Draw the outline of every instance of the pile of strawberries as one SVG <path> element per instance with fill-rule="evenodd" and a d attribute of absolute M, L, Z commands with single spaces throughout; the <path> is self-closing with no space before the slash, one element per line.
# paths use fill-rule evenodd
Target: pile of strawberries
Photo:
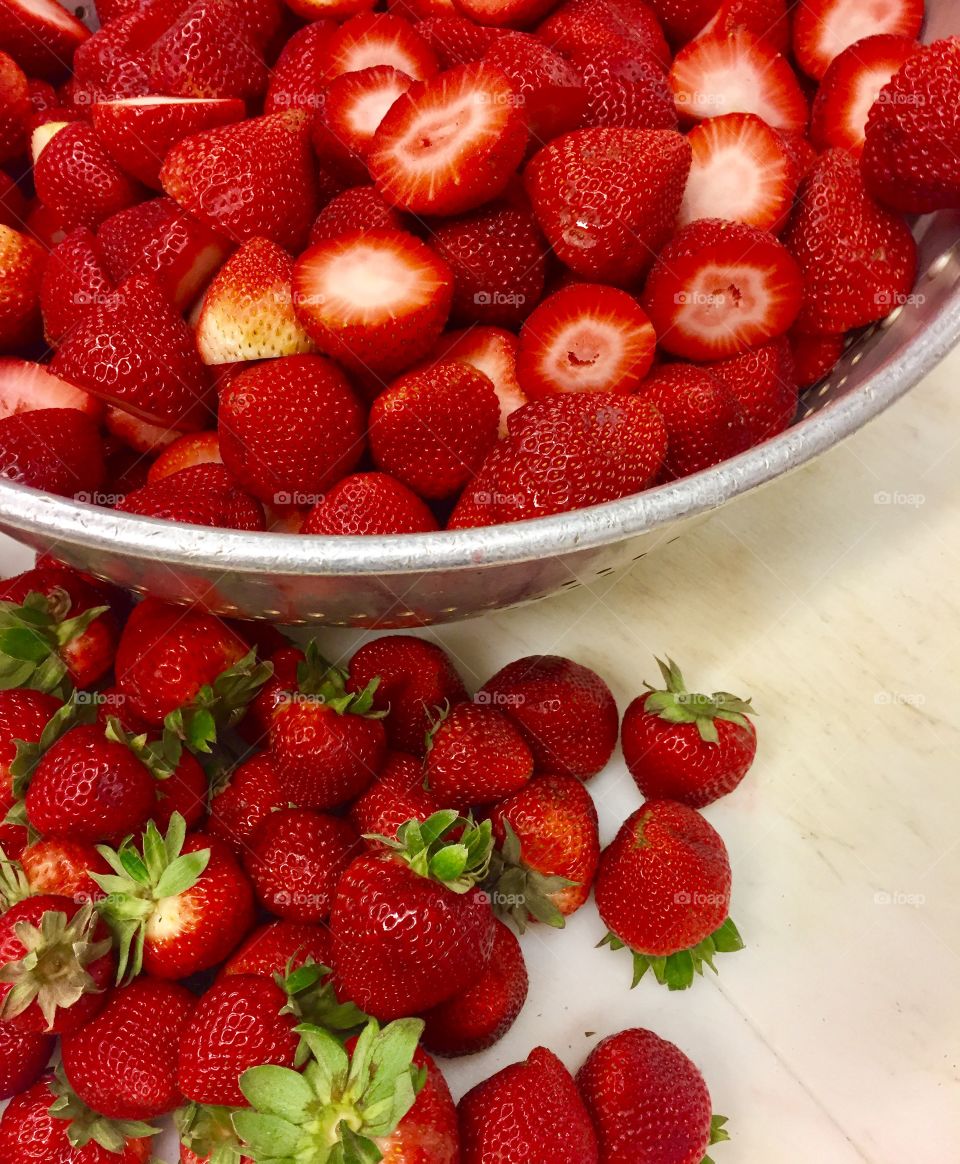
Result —
<path fill-rule="evenodd" d="M 609 501 L 707 468 L 781 432 L 796 416 L 799 391 L 829 372 L 849 336 L 911 300 L 917 248 L 904 216 L 960 206 L 960 38 L 920 46 L 924 0 L 803 0 L 431 0 L 306 0 L 98 0 L 101 29 L 93 35 L 56 0 L 0 0 L 0 165 L 0 367 L 0 475 L 37 488 L 141 515 L 208 526 L 325 534 L 399 534 L 507 523 Z"/>
<path fill-rule="evenodd" d="M 632 955 L 634 986 L 645 974 L 675 991 L 688 988 L 717 955 L 743 947 L 729 912 L 732 873 L 722 838 L 697 810 L 737 787 L 756 756 L 750 704 L 727 693 L 691 694 L 672 661 L 620 719 L 610 688 L 598 674 L 566 657 L 532 656 L 507 664 L 471 697 L 448 655 L 431 642 L 403 634 L 372 639 L 341 670 L 272 630 L 146 599 L 132 608 L 126 597 L 48 559 L 0 586 L 0 1091 L 0 1164 L 137 1164 L 147 1159 L 158 1119 L 174 1114 L 184 1164 L 618 1164 L 700 1164 L 710 1143 L 727 1137 L 697 1067 L 677 1048 L 646 1029 L 625 1030 L 599 1041 L 576 1078 L 543 1046 L 491 1075 L 455 1105 L 435 1059 L 485 1052 L 507 1032 L 524 1006 L 528 982 L 520 935 L 538 925 L 560 926 L 595 893 L 601 943 Z M 618 739 L 643 800 L 603 851 L 589 783 L 607 766 Z"/>

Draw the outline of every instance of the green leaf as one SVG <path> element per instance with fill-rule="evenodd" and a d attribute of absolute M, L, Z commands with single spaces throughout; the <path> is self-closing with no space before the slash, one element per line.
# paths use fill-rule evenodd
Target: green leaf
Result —
<path fill-rule="evenodd" d="M 242 1074 L 240 1081 L 241 1090 L 251 1106 L 261 1113 L 282 1118 L 292 1124 L 299 1125 L 305 1118 L 309 1107 L 315 1098 L 313 1091 L 299 1072 L 278 1066 L 266 1065 L 249 1069 Z"/>
<path fill-rule="evenodd" d="M 454 881 L 461 877 L 466 870 L 469 855 L 467 847 L 462 844 L 454 844 L 441 849 L 433 857 L 430 862 L 430 873 L 433 878 L 439 881 Z"/>
<path fill-rule="evenodd" d="M 378 1147 L 370 1139 L 355 1132 L 344 1121 L 340 1125 L 341 1149 L 341 1157 L 344 1164 L 378 1164 L 384 1158 Z"/>
<path fill-rule="evenodd" d="M 157 899 L 178 896 L 194 886 L 208 866 L 212 850 L 202 849 L 180 856 L 167 867 L 155 885 L 154 894 Z"/>
<path fill-rule="evenodd" d="M 46 642 L 32 629 L 22 627 L 0 631 L 0 651 L 12 660 L 39 663 L 49 656 L 51 646 Z"/>
<path fill-rule="evenodd" d="M 728 917 L 724 923 L 711 935 L 716 951 L 722 953 L 736 952 L 744 948 L 744 943 L 732 919 Z"/>
<path fill-rule="evenodd" d="M 233 1118 L 234 1127 L 241 1140 L 253 1149 L 258 1164 L 262 1159 L 291 1157 L 296 1153 L 301 1137 L 299 1128 L 280 1118 L 250 1110 L 241 1109 L 236 1112 Z"/>

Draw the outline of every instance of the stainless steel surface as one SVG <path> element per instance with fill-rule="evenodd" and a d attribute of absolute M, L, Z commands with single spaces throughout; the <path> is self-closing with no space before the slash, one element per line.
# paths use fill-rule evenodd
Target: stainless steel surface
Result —
<path fill-rule="evenodd" d="M 331 538 L 239 533 L 159 522 L 61 499 L 0 481 L 0 530 L 40 550 L 50 550 L 65 561 L 134 590 L 177 602 L 196 601 L 222 613 L 287 622 L 367 626 L 406 626 L 448 621 L 544 597 L 639 559 L 699 517 L 809 461 L 846 438 L 901 397 L 939 363 L 960 339 L 960 214 L 940 214 L 918 222 L 921 273 L 912 300 L 850 348 L 829 378 L 806 395 L 803 418 L 785 434 L 704 473 L 616 502 L 550 518 L 485 529 L 389 538 Z M 959 29 L 960 16 L 946 0 L 931 0 L 925 40 L 934 40 Z"/>

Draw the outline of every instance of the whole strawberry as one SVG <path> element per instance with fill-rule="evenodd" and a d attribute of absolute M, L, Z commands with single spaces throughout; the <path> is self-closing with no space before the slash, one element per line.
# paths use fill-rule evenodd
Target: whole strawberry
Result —
<path fill-rule="evenodd" d="M 20 861 L 32 894 L 49 894 L 71 898 L 79 904 L 94 901 L 102 896 L 102 892 L 89 875 L 93 872 L 106 873 L 110 869 L 92 844 L 64 839 L 46 838 L 31 843 L 23 851 Z"/>
<path fill-rule="evenodd" d="M 4 815 L 12 808 L 18 796 L 19 789 L 11 769 L 16 759 L 19 743 L 38 745 L 44 730 L 52 717 L 63 705 L 60 699 L 34 690 L 14 688 L 0 691 L 0 812 Z"/>
<path fill-rule="evenodd" d="M 755 759 L 757 743 L 756 731 L 748 715 L 752 710 L 751 703 L 723 691 L 704 696 L 688 692 L 678 666 L 671 660 L 657 660 L 665 684 L 662 690 L 651 687 L 628 706 L 622 722 L 622 742 L 625 762 L 645 798 L 677 800 L 694 808 L 703 807 L 736 789 Z"/>
<path fill-rule="evenodd" d="M 714 954 L 742 950 L 743 943 L 729 914 L 731 879 L 729 859 L 722 838 L 700 814 L 687 806 L 668 800 L 649 800 L 627 819 L 601 857 L 595 884 L 596 907 L 609 931 L 603 943 L 616 950 L 626 947 L 633 953 L 633 987 L 651 968 L 658 982 L 672 990 L 687 989 L 706 964 L 715 971 Z"/>
<path fill-rule="evenodd" d="M 375 836 L 395 837 L 400 826 L 412 819 L 423 822 L 445 807 L 460 807 L 444 803 L 433 791 L 424 786 L 424 768 L 421 759 L 401 752 L 389 752 L 377 780 L 351 805 L 350 818 L 357 831 L 371 847 L 379 847 L 381 843 L 371 838 Z"/>
<path fill-rule="evenodd" d="M 239 975 L 258 975 L 272 979 L 276 976 L 307 962 L 328 966 L 332 960 L 330 935 L 327 926 L 282 920 L 268 923 L 255 930 L 223 966 L 220 977 Z"/>
<path fill-rule="evenodd" d="M 233 770 L 226 785 L 216 790 L 210 801 L 210 814 L 207 826 L 209 833 L 227 842 L 238 856 L 242 856 L 257 826 L 269 814 L 285 807 L 289 802 L 282 792 L 274 761 L 269 753 L 260 753 L 252 756 Z"/>
<path fill-rule="evenodd" d="M 597 1131 L 603 1164 L 701 1164 L 710 1145 L 729 1138 L 723 1127 L 725 1118 L 712 1116 L 711 1100 L 704 1080 L 693 1062 L 676 1046 L 648 1030 L 635 1028 L 610 1036 L 596 1046 L 577 1075 L 578 1084 Z"/>
<path fill-rule="evenodd" d="M 9 1022 L 0 1022 L 0 1100 L 6 1100 L 27 1090 L 37 1081 L 49 1061 L 55 1045 L 54 1035 L 22 1031 Z"/>
<path fill-rule="evenodd" d="M 425 766 L 428 784 L 433 794 L 445 804 L 454 805 L 491 803 L 519 790 L 529 783 L 534 771 L 534 758 L 521 730 L 503 713 L 487 705 L 464 702 L 458 705 L 441 717 L 431 733 Z"/>
<path fill-rule="evenodd" d="M 491 838 L 489 822 L 475 827 L 452 811 L 439 812 L 425 823 L 409 821 L 388 844 L 387 851 L 360 856 L 351 863 L 339 882 L 330 920 L 338 992 L 381 1021 L 417 1013 L 453 997 L 477 980 L 490 958 L 496 925 L 487 897 L 477 885 L 486 874 L 490 858 Z"/>

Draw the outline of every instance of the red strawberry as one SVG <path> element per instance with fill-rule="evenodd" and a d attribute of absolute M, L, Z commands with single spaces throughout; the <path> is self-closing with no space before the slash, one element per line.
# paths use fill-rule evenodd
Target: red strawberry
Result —
<path fill-rule="evenodd" d="M 671 89 L 660 60 L 650 51 L 641 51 L 634 55 L 606 55 L 582 59 L 583 81 L 587 96 L 587 103 L 582 125 L 588 127 L 677 130 L 678 118 Z"/>
<path fill-rule="evenodd" d="M 195 1006 L 195 996 L 178 984 L 144 976 L 115 990 L 99 1015 L 77 1031 L 63 1037 L 61 1047 L 64 1074 L 77 1095 L 102 1115 L 112 1119 L 135 1120 L 151 1119 L 172 1111 L 182 1101 L 176 1078 L 178 1040 L 191 1021 Z"/>
<path fill-rule="evenodd" d="M 597 284 L 573 283 L 549 296 L 528 316 L 521 332 L 517 366 L 517 378 L 528 399 L 539 399 L 554 393 L 599 391 L 628 393 L 634 391 L 652 366 L 656 345 L 656 335 L 647 315 L 632 296 L 621 290 Z"/>
<path fill-rule="evenodd" d="M 378 836 L 395 837 L 401 825 L 410 820 L 424 821 L 447 806 L 431 791 L 424 786 L 424 770 L 421 758 L 401 752 L 390 752 L 377 779 L 351 806 L 350 818 L 358 833 L 365 837 L 367 844 L 374 849 L 381 848 L 383 843 L 371 838 Z"/>
<path fill-rule="evenodd" d="M 578 910 L 588 899 L 600 855 L 597 814 L 592 798 L 580 780 L 572 776 L 546 775 L 536 777 L 526 787 L 502 800 L 490 812 L 497 849 L 493 864 L 496 888 L 492 897 L 497 914 L 512 918 L 522 931 L 531 919 L 562 928 L 565 918 Z"/>
<path fill-rule="evenodd" d="M 150 423 L 189 430 L 202 427 L 207 417 L 208 378 L 196 352 L 193 333 L 176 313 L 156 279 L 148 275 L 132 275 L 112 294 L 84 315 L 73 332 L 64 339 L 50 367 L 53 372 Z"/>
<path fill-rule="evenodd" d="M 732 358 L 709 366 L 709 371 L 726 386 L 738 403 L 747 429 L 749 444 L 753 446 L 784 431 L 795 420 L 798 404 L 797 376 L 789 341 L 785 336 L 775 341 Z"/>
<path fill-rule="evenodd" d="M 673 232 L 689 169 L 691 152 L 685 139 L 674 131 L 592 128 L 565 135 L 537 153 L 526 169 L 525 182 L 538 221 L 560 260 L 585 279 L 624 284 L 632 283 L 648 269 L 656 252 Z"/>
<path fill-rule="evenodd" d="M 34 178 L 38 195 L 44 204 L 57 214 L 65 227 L 86 226 L 93 229 L 111 215 L 134 204 L 139 199 L 139 188 L 118 167 L 106 151 L 93 129 L 87 123 L 77 122 L 66 126 L 54 135 L 43 148 L 34 167 Z"/>
<path fill-rule="evenodd" d="M 579 64 L 605 57 L 634 57 L 652 55 L 666 68 L 669 64 L 670 52 L 658 17 L 653 8 L 640 0 L 565 0 L 538 28 L 537 33 L 545 42 Z"/>
<path fill-rule="evenodd" d="M 407 373 L 376 398 L 369 417 L 369 436 L 374 463 L 426 499 L 441 499 L 457 493 L 468 481 L 496 442 L 501 410 L 491 381 L 482 373 L 462 362 L 450 362 Z"/>
<path fill-rule="evenodd" d="M 151 92 L 150 65 L 145 53 L 134 47 L 132 34 L 139 20 L 135 14 L 121 19 L 107 27 L 103 27 L 78 48 L 73 60 L 73 76 L 61 90 L 63 100 L 82 110 L 86 116 L 89 107 L 99 100 L 146 95 Z"/>
<path fill-rule="evenodd" d="M 264 976 L 230 976 L 212 987 L 201 997 L 179 1040 L 178 1086 L 183 1095 L 198 1103 L 225 1106 L 246 1106 L 239 1082 L 240 1077 L 246 1069 L 267 1064 L 284 1067 L 293 1067 L 298 1044 L 294 1028 L 299 1020 L 292 1014 L 284 1013 L 288 1000 L 286 992 Z"/>
<path fill-rule="evenodd" d="M 319 18 L 324 14 L 309 18 L 315 22 L 300 29 L 287 41 L 272 71 L 263 111 L 270 114 L 288 110 L 301 109 L 312 114 L 318 109 L 325 84 L 329 57 L 328 46 L 334 27 L 331 21 Z"/>
<path fill-rule="evenodd" d="M 72 232 L 52 251 L 44 272 L 40 288 L 40 302 L 46 340 L 55 346 L 74 329 L 89 309 L 96 305 L 115 290 L 115 285 L 107 269 L 101 246 L 89 230 L 83 226 Z"/>
<path fill-rule="evenodd" d="M 239 1155 L 240 1142 L 235 1133 L 232 1122 L 233 1109 L 221 1107 L 207 1107 L 191 1103 L 175 1112 L 174 1119 L 180 1139 L 180 1164 L 212 1164 L 226 1153 L 228 1159 L 236 1160 L 238 1164 L 252 1164 L 249 1157 Z"/>
<path fill-rule="evenodd" d="M 273 672 L 250 703 L 244 717 L 239 724 L 239 732 L 250 745 L 257 747 L 265 746 L 279 705 L 286 700 L 288 692 L 297 688 L 299 669 L 305 661 L 305 652 L 292 644 L 276 648 L 270 655 L 268 660 Z M 265 762 L 269 757 L 265 754 L 252 759 Z M 264 772 L 264 780 L 268 775 Z"/>
<path fill-rule="evenodd" d="M 357 857 L 340 879 L 331 916 L 334 963 L 338 993 L 382 1020 L 423 1011 L 459 994 L 477 980 L 491 957 L 496 924 L 486 896 L 476 883 L 485 875 L 490 849 L 490 825 L 472 826 L 451 811 L 437 814 L 422 825 L 412 820 L 402 827 L 390 851 Z M 457 843 L 445 840 L 455 828 Z"/>
<path fill-rule="evenodd" d="M 734 356 L 784 334 L 797 318 L 803 299 L 803 276 L 790 251 L 767 232 L 745 224 L 713 219 L 696 221 L 679 231 L 659 255 L 645 286 L 642 302 L 657 332 L 661 346 L 672 355 L 691 360 L 718 360 Z"/>
<path fill-rule="evenodd" d="M 11 768 L 18 752 L 18 744 L 39 744 L 41 736 L 50 719 L 63 705 L 59 698 L 35 690 L 11 688 L 0 691 L 0 818 L 4 817 L 17 800 L 16 787 Z"/>
<path fill-rule="evenodd" d="M 348 20 L 335 31 L 328 41 L 327 81 L 331 81 L 342 75 L 378 66 L 390 66 L 419 82 L 437 73 L 437 61 L 431 49 L 408 20 L 394 14 L 362 12 Z"/>
<path fill-rule="evenodd" d="M 361 407 L 346 378 L 332 362 L 318 356 L 287 356 L 254 366 L 234 378 L 220 393 L 219 440 L 223 461 L 241 486 L 263 502 L 280 507 L 314 505 L 331 485 L 354 468 L 361 455 L 364 442 L 364 420 Z"/>
<path fill-rule="evenodd" d="M 330 936 L 327 927 L 285 920 L 267 923 L 256 930 L 225 964 L 220 977 L 232 977 L 236 975 L 258 975 L 273 980 L 277 974 L 286 972 L 288 967 L 295 968 L 309 961 L 322 965 L 330 965 Z"/>
<path fill-rule="evenodd" d="M 553 7 L 555 0 L 456 0 L 457 8 L 469 18 L 482 25 L 490 25 L 496 27 L 527 27 L 540 19 Z"/>
<path fill-rule="evenodd" d="M 55 1036 L 20 1031 L 11 1022 L 0 1022 L 0 1100 L 7 1100 L 26 1091 L 36 1083 L 51 1057 L 55 1044 Z M 0 1147 L 3 1141 L 3 1129 L 0 1123 Z"/>
<path fill-rule="evenodd" d="M 188 524 L 232 529 L 262 531 L 267 528 L 261 504 L 241 490 L 227 469 L 221 464 L 203 464 L 181 470 L 129 493 L 115 506 L 118 511 Z"/>
<path fill-rule="evenodd" d="M 7 53 L 0 52 L 0 163 L 5 163 L 18 157 L 26 151 L 27 139 L 26 130 L 30 107 L 28 78 L 18 64 Z"/>
<path fill-rule="evenodd" d="M 776 129 L 804 132 L 808 116 L 807 101 L 788 62 L 765 42 L 743 27 L 727 35 L 711 34 L 696 39 L 678 52 L 670 74 L 670 82 L 680 118 L 693 121 L 729 113 L 753 113 Z"/>
<path fill-rule="evenodd" d="M 163 980 L 184 978 L 222 962 L 248 933 L 255 917 L 252 887 L 226 842 L 198 832 L 186 836 L 184 819 L 175 813 L 164 839 L 152 822 L 148 824 L 140 850 L 128 839 L 116 853 L 102 846 L 101 851 L 114 873 L 93 878 L 108 895 L 99 908 L 117 938 L 120 960 L 120 976 L 135 977 L 142 970 Z"/>
<path fill-rule="evenodd" d="M 493 384 L 500 404 L 500 436 L 507 436 L 509 416 L 529 401 L 517 382 L 516 367 L 519 344 L 516 336 L 504 329 L 484 326 L 474 326 L 457 331 L 445 332 L 430 357 L 432 363 L 456 360 L 466 363 L 487 375 Z"/>
<path fill-rule="evenodd" d="M 190 752 L 183 750 L 173 771 L 168 773 L 162 768 L 155 772 L 157 803 L 150 818 L 162 833 L 167 833 L 175 812 L 183 817 L 189 829 L 198 828 L 206 815 L 209 793 L 209 780 L 205 771 Z M 147 744 L 152 751 L 155 745 Z"/>
<path fill-rule="evenodd" d="M 320 213 L 311 230 L 309 243 L 311 247 L 341 235 L 363 230 L 403 231 L 404 225 L 399 212 L 387 204 L 373 185 L 351 187 L 335 196 Z"/>
<path fill-rule="evenodd" d="M 790 44 L 791 21 L 786 0 L 723 0 L 716 14 L 699 35 L 728 35 L 743 27 L 765 42 L 778 53 L 786 53 Z"/>
<path fill-rule="evenodd" d="M 423 1045 L 436 1054 L 451 1057 L 475 1054 L 491 1047 L 501 1039 L 513 1025 L 526 1000 L 528 989 L 528 976 L 520 944 L 510 929 L 502 923 L 496 923 L 492 957 L 478 979 L 462 993 L 424 1013 L 425 1030 L 422 1037 Z"/>
<path fill-rule="evenodd" d="M 372 147 L 376 130 L 393 104 L 413 83 L 413 79 L 387 64 L 339 75 L 323 93 L 319 110 L 313 124 L 313 144 L 322 165 L 334 172 L 343 180 L 362 182 L 367 179 L 366 159 Z"/>
<path fill-rule="evenodd" d="M 534 762 L 532 753 L 519 729 L 500 711 L 482 704 L 461 702 L 441 717 L 431 732 L 425 767 L 428 785 L 435 796 L 444 804 L 455 805 L 490 803 L 516 792 L 528 784 L 533 775 Z"/>
<path fill-rule="evenodd" d="M 366 536 L 433 532 L 438 529 L 436 518 L 422 500 L 405 485 L 388 474 L 376 472 L 355 474 L 341 479 L 309 514 L 301 529 L 304 534 Z"/>
<path fill-rule="evenodd" d="M 85 413 L 70 408 L 38 410 L 0 419 L 0 477 L 37 489 L 82 501 L 90 501 L 103 484 L 105 475 L 102 444 L 96 424 Z"/>
<path fill-rule="evenodd" d="M 33 76 L 56 81 L 63 77 L 69 68 L 75 49 L 90 36 L 89 29 L 57 0 L 0 0 L 0 49 L 10 54 L 26 72 Z"/>
<path fill-rule="evenodd" d="M 394 104 L 378 128 L 368 160 L 371 178 L 390 203 L 418 214 L 458 214 L 475 208 L 502 193 L 524 155 L 529 135 L 515 89 L 504 74 L 483 62 L 457 67 L 413 86 Z"/>
<path fill-rule="evenodd" d="M 563 133 L 580 127 L 586 107 L 587 96 L 580 70 L 534 35 L 521 32 L 507 32 L 493 40 L 483 59 L 485 63 L 503 73 L 512 84 L 523 109 L 529 131 L 535 142 L 542 144 Z"/>
<path fill-rule="evenodd" d="M 645 799 L 675 800 L 699 809 L 736 789 L 752 764 L 757 750 L 756 731 L 747 713 L 752 711 L 750 700 L 744 701 L 722 691 L 709 696 L 688 693 L 676 663 L 658 661 L 665 685 L 663 690 L 650 689 L 631 703 L 624 715 L 622 735 L 625 762 Z"/>
<path fill-rule="evenodd" d="M 448 70 L 457 66 L 479 62 L 500 33 L 490 26 L 479 25 L 461 15 L 451 6 L 450 10 L 425 17 L 417 23 L 416 30 L 428 43 L 438 59 L 441 70 Z"/>
<path fill-rule="evenodd" d="M 291 110 L 209 130 L 187 138 L 169 149 L 161 170 L 162 189 L 194 217 L 241 243 L 259 235 L 295 252 L 302 246 L 316 214 L 316 183 L 309 139 L 309 116 L 303 111 Z"/>
<path fill-rule="evenodd" d="M 39 296 L 46 259 L 46 253 L 33 239 L 6 226 L 0 225 L 0 313 L 0 352 L 10 351 L 40 334 Z"/>
<path fill-rule="evenodd" d="M 789 334 L 788 339 L 794 363 L 798 387 L 802 390 L 817 383 L 831 372 L 843 354 L 846 346 L 846 334 L 832 335 L 821 335 L 805 334 L 794 328 Z"/>
<path fill-rule="evenodd" d="M 442 332 L 451 305 L 453 273 L 432 249 L 415 237 L 404 232 L 378 229 L 345 233 L 312 246 L 296 262 L 293 274 L 294 305 L 303 326 L 318 349 L 354 371 L 374 377 L 390 377 L 425 356 Z"/>
<path fill-rule="evenodd" d="M 208 831 L 228 843 L 239 857 L 243 855 L 258 824 L 271 813 L 287 806 L 288 802 L 283 795 L 272 759 L 268 753 L 261 753 L 250 758 L 233 771 L 228 784 L 211 798 Z"/>
<path fill-rule="evenodd" d="M 822 155 L 800 187 L 797 210 L 783 238 L 798 263 L 804 278 L 803 309 L 797 321 L 800 330 L 836 334 L 880 320 L 903 302 L 913 289 L 917 266 L 916 244 L 905 222 L 897 215 L 876 205 L 867 192 L 856 159 L 843 150 L 832 150 Z"/>
<path fill-rule="evenodd" d="M 601 1040 L 577 1074 L 577 1082 L 597 1132 L 603 1164 L 635 1164 L 638 1160 L 657 1164 L 701 1164 L 710 1145 L 730 1138 L 723 1127 L 725 1118 L 712 1116 L 712 1105 L 705 1082 L 695 1065 L 679 1048 L 648 1030 L 633 1028 Z"/>
<path fill-rule="evenodd" d="M 740 950 L 743 943 L 729 915 L 731 875 L 728 855 L 721 837 L 703 817 L 690 807 L 668 800 L 649 800 L 625 821 L 613 842 L 602 853 L 595 885 L 596 906 L 609 932 L 603 942 L 616 951 L 627 946 L 633 955 L 633 987 L 651 968 L 657 981 L 673 990 L 687 989 L 706 964 L 715 971 L 714 954 Z"/>
<path fill-rule="evenodd" d="M 792 42 L 794 54 L 799 65 L 808 75 L 818 80 L 823 77 L 832 61 L 846 49 L 865 38 L 880 34 L 890 34 L 915 39 L 919 34 L 924 16 L 924 0 L 886 0 L 866 8 L 855 0 L 810 0 L 793 14 Z"/>
<path fill-rule="evenodd" d="M 152 482 L 161 480 L 183 469 L 212 464 L 222 464 L 219 449 L 219 443 L 216 431 L 180 435 L 162 450 L 150 466 L 147 473 L 147 481 Z"/>
<path fill-rule="evenodd" d="M 662 367 L 640 388 L 639 396 L 657 408 L 667 428 L 668 446 L 660 480 L 671 480 L 704 470 L 744 451 L 749 445 L 749 432 L 737 400 L 724 383 L 705 368 L 679 363 Z"/>
<path fill-rule="evenodd" d="M 270 743 L 281 788 L 291 802 L 305 808 L 326 809 L 355 799 L 373 782 L 382 765 L 386 750 L 386 736 L 381 713 L 373 709 L 374 681 L 358 695 L 346 691 L 346 673 L 325 663 L 311 643 L 305 661 L 298 669 L 296 688 L 283 694 L 276 706 L 270 728 Z"/>
<path fill-rule="evenodd" d="M 60 379 L 49 372 L 46 366 L 13 357 L 0 359 L 0 417 L 48 408 L 67 408 L 85 412 L 97 420 L 102 415 L 103 407 L 101 403 L 81 389 Z"/>
<path fill-rule="evenodd" d="M 264 94 L 268 84 L 268 75 L 262 54 L 239 7 L 216 0 L 196 0 L 154 44 L 151 51 L 151 82 L 155 90 L 171 96 L 217 99 L 235 98 L 252 100 Z"/>
<path fill-rule="evenodd" d="M 463 1150 L 461 1156 L 462 1164 L 495 1164 L 499 1161 L 523 1160 L 525 1164 L 600 1164 L 597 1139 L 589 1116 L 573 1080 L 559 1059 L 544 1047 L 536 1047 L 524 1062 L 510 1065 L 476 1086 L 461 1099 L 458 1109 Z"/>
<path fill-rule="evenodd" d="M 831 63 L 823 77 L 812 107 L 810 136 L 817 149 L 843 148 L 858 156 L 863 152 L 868 117 L 878 98 L 901 68 L 921 47 L 910 37 L 887 35 L 865 37 L 839 54 Z M 897 163 L 899 175 L 903 174 L 903 161 L 898 157 Z"/>
<path fill-rule="evenodd" d="M 524 657 L 509 663 L 484 684 L 476 699 L 504 712 L 524 729 L 539 771 L 590 779 L 606 766 L 616 745 L 619 722 L 617 708 L 612 692 L 601 677 L 586 666 L 561 656 L 544 655 Z"/>
<path fill-rule="evenodd" d="M 679 217 L 679 226 L 685 226 L 698 219 L 719 218 L 746 223 L 776 233 L 783 227 L 792 209 L 800 175 L 795 161 L 779 133 L 752 113 L 732 113 L 701 121 L 687 136 L 693 150 L 693 162 Z"/>
<path fill-rule="evenodd" d="M 869 113 L 862 164 L 867 191 L 886 206 L 905 213 L 923 213 L 960 206 L 960 167 L 957 162 L 956 144 L 960 135 L 958 64 L 960 57 L 960 38 L 953 37 L 928 46 L 909 59 L 883 89 Z"/>
<path fill-rule="evenodd" d="M 466 701 L 467 692 L 452 660 L 439 645 L 408 635 L 380 636 L 360 647 L 350 659 L 348 689 L 359 694 L 375 679 L 380 679 L 373 696 L 373 707 L 390 713 L 384 722 L 391 747 L 418 756 L 424 755 L 433 709 Z"/>

